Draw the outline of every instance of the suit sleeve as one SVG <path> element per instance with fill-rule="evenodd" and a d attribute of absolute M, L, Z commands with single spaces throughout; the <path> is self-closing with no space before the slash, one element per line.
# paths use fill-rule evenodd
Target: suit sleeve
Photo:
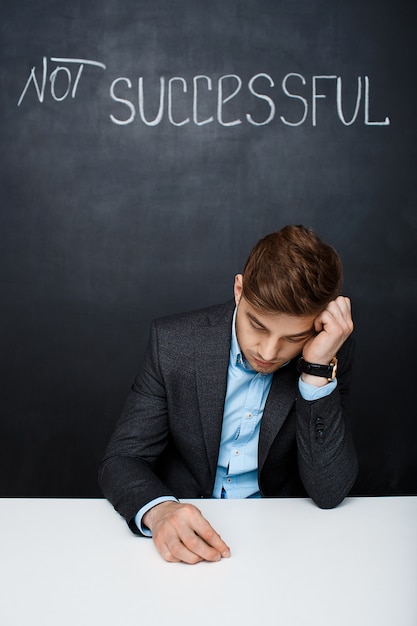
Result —
<path fill-rule="evenodd" d="M 328 396 L 315 401 L 306 401 L 298 391 L 297 402 L 297 440 L 299 472 L 306 491 L 320 508 L 333 508 L 341 502 L 351 489 L 358 473 L 358 463 L 353 441 L 348 412 L 348 398 L 351 380 L 354 348 L 353 340 L 349 339 L 339 353 L 338 382 L 337 388 Z"/>
<path fill-rule="evenodd" d="M 99 483 L 104 495 L 127 521 L 133 533 L 140 534 L 133 518 L 140 509 L 153 499 L 164 496 L 175 496 L 158 477 L 154 471 L 158 459 L 166 448 L 168 437 L 167 403 L 164 382 L 160 371 L 158 355 L 158 335 L 155 322 L 152 326 L 150 339 L 141 370 L 137 376 L 126 401 L 123 411 L 108 445 L 99 470 Z"/>

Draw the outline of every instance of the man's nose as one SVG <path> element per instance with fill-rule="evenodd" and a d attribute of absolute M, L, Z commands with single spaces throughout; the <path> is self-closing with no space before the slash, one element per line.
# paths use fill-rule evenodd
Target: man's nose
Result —
<path fill-rule="evenodd" d="M 264 340 L 260 346 L 260 355 L 263 361 L 272 361 L 276 359 L 279 353 L 280 347 L 280 340 L 275 338 L 269 338 L 266 340 Z"/>

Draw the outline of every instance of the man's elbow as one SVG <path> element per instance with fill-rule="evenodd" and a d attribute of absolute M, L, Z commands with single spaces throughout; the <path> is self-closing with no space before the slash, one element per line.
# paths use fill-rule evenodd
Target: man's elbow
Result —
<path fill-rule="evenodd" d="M 341 473 L 337 478 L 333 475 L 330 479 L 330 476 L 323 477 L 319 488 L 316 483 L 315 488 L 310 490 L 310 495 L 317 506 L 322 509 L 330 509 L 335 508 L 340 505 L 349 494 L 357 478 L 358 472 L 358 463 L 356 458 L 353 463 L 351 463 L 350 471 Z"/>

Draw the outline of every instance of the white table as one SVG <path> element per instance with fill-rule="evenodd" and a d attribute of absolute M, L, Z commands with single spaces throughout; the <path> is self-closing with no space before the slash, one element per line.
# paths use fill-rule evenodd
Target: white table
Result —
<path fill-rule="evenodd" d="M 417 626 L 417 497 L 392 498 L 350 498 L 334 510 L 320 510 L 307 499 L 217 500 L 194 501 L 232 548 L 232 557 L 216 563 L 201 563 L 194 566 L 164 563 L 149 539 L 134 536 L 108 502 L 102 500 L 40 499 L 0 499 L 0 625 L 5 626 L 127 626 L 174 624 L 199 626 L 223 624 L 254 625 L 266 623 L 279 626 Z"/>

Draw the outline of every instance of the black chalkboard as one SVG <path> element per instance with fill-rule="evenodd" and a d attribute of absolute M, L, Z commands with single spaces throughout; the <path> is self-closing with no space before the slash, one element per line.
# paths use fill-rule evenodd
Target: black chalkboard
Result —
<path fill-rule="evenodd" d="M 232 295 L 233 275 L 239 271 L 252 245 L 262 236 L 291 222 L 313 227 L 339 250 L 345 266 L 345 292 L 353 299 L 358 349 L 352 411 L 361 467 L 355 494 L 417 493 L 415 379 L 417 298 L 416 107 L 415 37 L 412 2 L 281 0 L 252 1 L 228 0 L 107 0 L 80 2 L 14 0 L 1 5 L 1 212 L 0 217 L 1 355 L 0 496 L 99 496 L 95 471 L 142 356 L 151 318 L 226 300 Z"/>

